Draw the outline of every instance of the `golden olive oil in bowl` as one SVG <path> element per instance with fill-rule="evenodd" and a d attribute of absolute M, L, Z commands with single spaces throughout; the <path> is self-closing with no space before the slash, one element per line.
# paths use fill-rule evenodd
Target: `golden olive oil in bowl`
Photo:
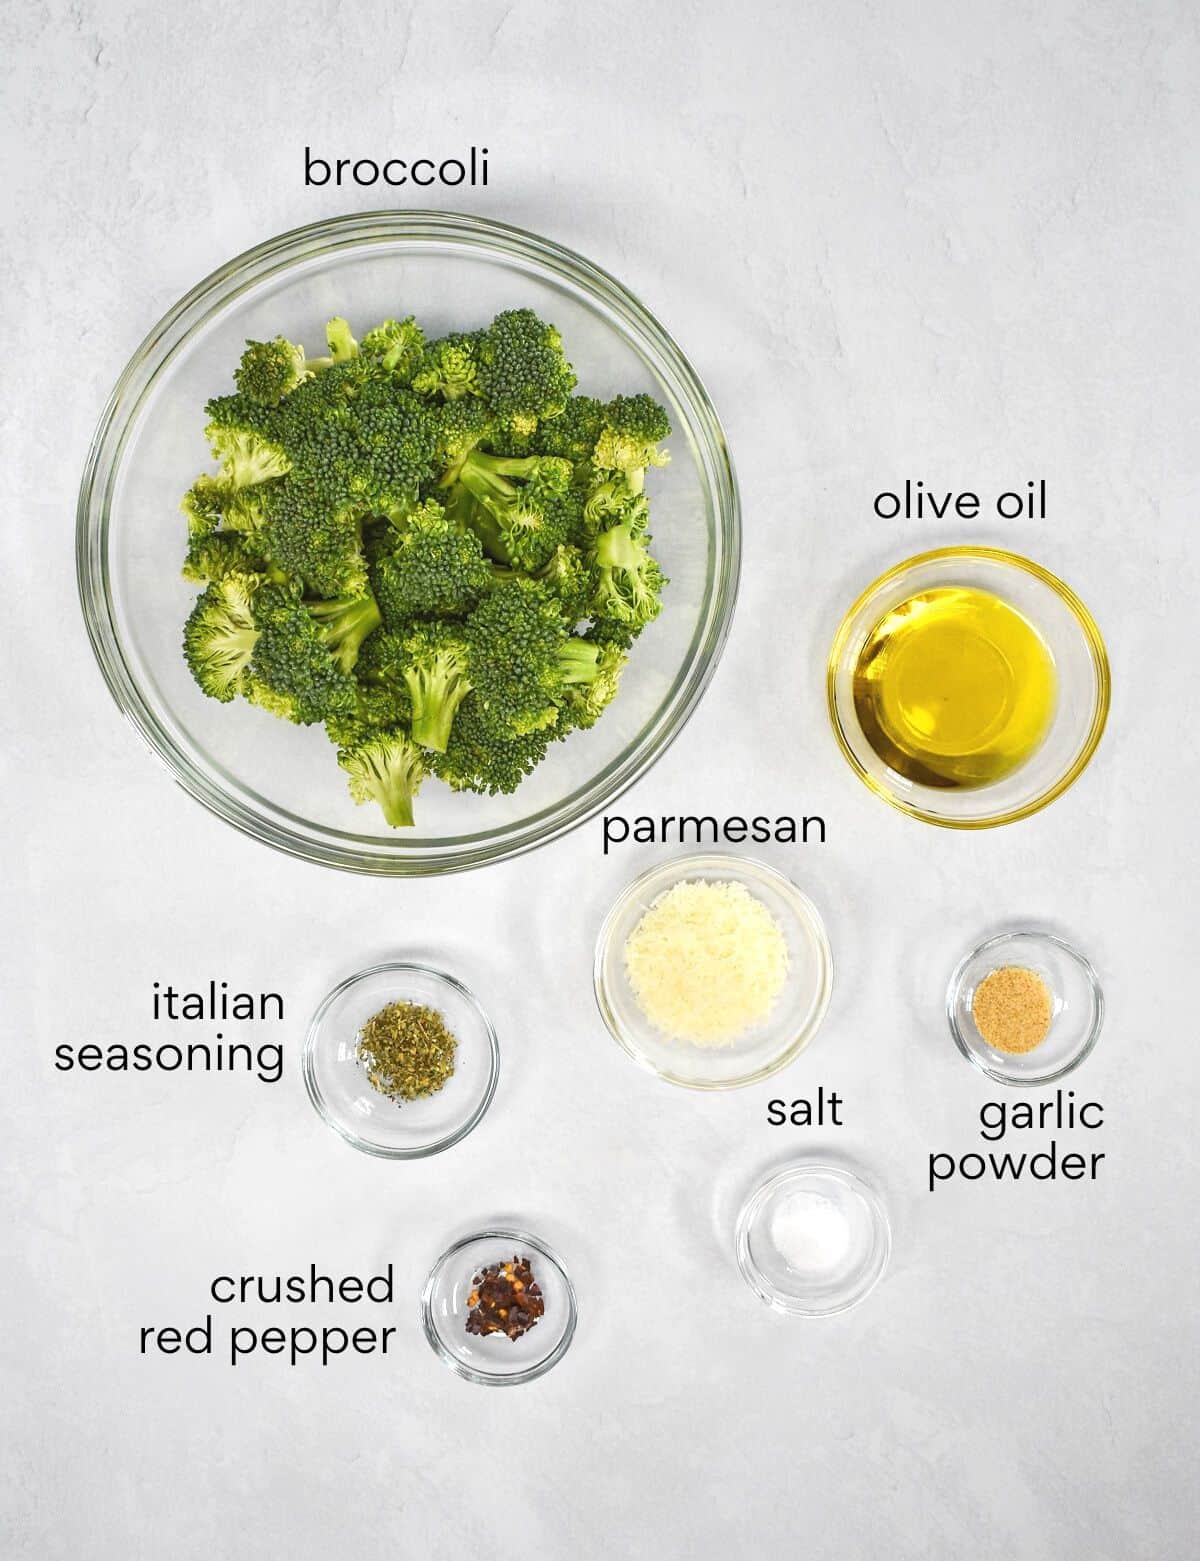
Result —
<path fill-rule="evenodd" d="M 893 566 L 871 583 L 845 612 L 832 644 L 827 669 L 827 697 L 834 734 L 852 768 L 872 791 L 905 813 L 934 825 L 958 829 L 987 828 L 1025 818 L 1063 793 L 1082 773 L 1099 744 L 1109 707 L 1110 673 L 1102 636 L 1088 609 L 1065 583 L 1040 565 L 1015 553 L 984 546 L 959 545 L 918 554 Z"/>
<path fill-rule="evenodd" d="M 991 591 L 970 585 L 946 585 L 918 591 L 891 607 L 867 634 L 854 667 L 852 685 L 854 709 L 866 740 L 885 764 L 909 781 L 936 788 L 974 788 L 996 783 L 1025 764 L 1043 742 L 1054 716 L 1057 684 L 1053 654 L 1037 629 L 1018 609 Z"/>

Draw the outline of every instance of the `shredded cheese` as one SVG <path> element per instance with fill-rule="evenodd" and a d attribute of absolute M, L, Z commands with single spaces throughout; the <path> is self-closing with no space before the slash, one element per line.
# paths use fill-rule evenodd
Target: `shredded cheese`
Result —
<path fill-rule="evenodd" d="M 789 960 L 786 938 L 773 914 L 739 882 L 684 880 L 657 897 L 628 936 L 624 949 L 625 969 L 636 1001 L 649 1021 L 671 1038 L 709 1047 L 730 1044 L 767 1019 L 787 980 Z"/>

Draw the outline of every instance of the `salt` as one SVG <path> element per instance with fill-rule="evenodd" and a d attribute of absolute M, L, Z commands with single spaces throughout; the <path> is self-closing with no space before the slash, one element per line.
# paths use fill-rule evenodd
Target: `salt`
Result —
<path fill-rule="evenodd" d="M 822 1194 L 806 1190 L 795 1190 L 786 1196 L 773 1211 L 770 1224 L 771 1241 L 789 1268 L 803 1272 L 827 1272 L 836 1268 L 845 1258 L 851 1245 L 851 1234 L 847 1219 L 837 1204 Z"/>

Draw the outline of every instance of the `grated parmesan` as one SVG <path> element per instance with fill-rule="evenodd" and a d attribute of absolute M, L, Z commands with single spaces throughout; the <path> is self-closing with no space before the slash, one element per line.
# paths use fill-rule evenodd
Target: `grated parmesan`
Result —
<path fill-rule="evenodd" d="M 657 897 L 631 932 L 624 946 L 625 969 L 635 997 L 646 1018 L 673 1039 L 714 1047 L 730 1044 L 768 1017 L 786 983 L 790 963 L 785 935 L 772 913 L 739 882 L 684 880 Z"/>

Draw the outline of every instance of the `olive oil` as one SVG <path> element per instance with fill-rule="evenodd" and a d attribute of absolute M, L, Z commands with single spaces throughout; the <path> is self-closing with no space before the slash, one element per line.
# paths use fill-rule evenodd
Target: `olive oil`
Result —
<path fill-rule="evenodd" d="M 945 789 L 970 789 L 996 782 L 1019 768 L 1037 749 L 1049 729 L 1055 708 L 1056 680 L 1052 654 L 1038 631 L 1016 608 L 991 592 L 970 587 L 939 587 L 917 593 L 891 609 L 869 634 L 854 669 L 853 696 L 859 723 L 872 748 L 889 767 L 911 781 Z"/>

